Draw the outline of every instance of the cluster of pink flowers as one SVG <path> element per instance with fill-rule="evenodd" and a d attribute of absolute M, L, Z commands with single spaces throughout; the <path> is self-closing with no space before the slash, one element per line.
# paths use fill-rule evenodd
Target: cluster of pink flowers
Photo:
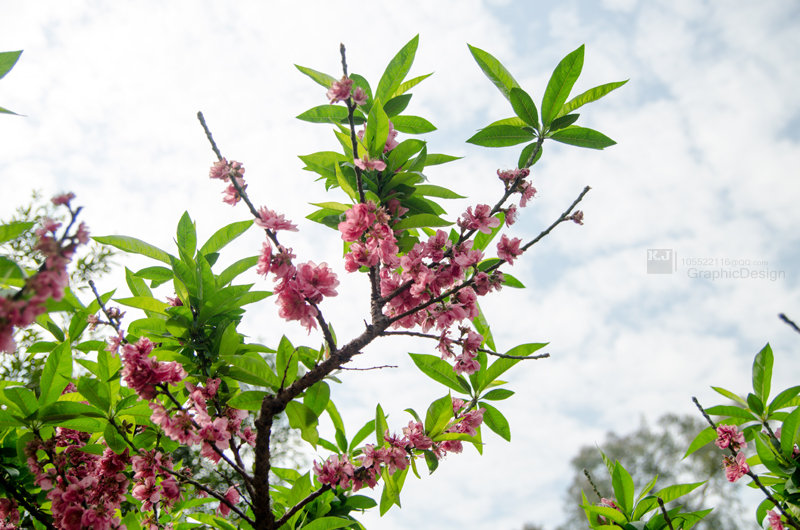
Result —
<path fill-rule="evenodd" d="M 384 208 L 378 208 L 372 203 L 358 203 L 345 212 L 346 219 L 338 225 L 342 239 L 351 243 L 345 258 L 345 268 L 350 272 L 366 267 L 381 265 L 380 278 L 381 296 L 395 295 L 387 302 L 386 315 L 390 317 L 410 312 L 395 323 L 395 327 L 411 328 L 419 324 L 425 332 L 433 328 L 441 331 L 440 348 L 445 356 L 452 354 L 451 345 L 454 341 L 448 337 L 448 330 L 453 324 L 478 316 L 477 297 L 501 286 L 502 274 L 496 271 L 490 275 L 484 272 L 477 273 L 473 279 L 473 285 L 462 287 L 448 298 L 415 313 L 411 311 L 437 297 L 447 290 L 463 282 L 465 273 L 483 258 L 482 251 L 473 248 L 472 240 L 454 246 L 441 229 L 424 243 L 418 243 L 402 257 L 398 257 L 397 241 L 390 226 L 392 218 Z M 474 332 L 461 342 L 464 351 L 455 368 L 460 372 L 472 373 L 479 368 L 473 357 L 483 337 Z M 508 254 L 517 254 L 518 247 L 508 244 Z"/>
<path fill-rule="evenodd" d="M 36 231 L 38 241 L 35 247 L 45 257 L 45 262 L 36 274 L 28 278 L 23 289 L 14 295 L 0 298 L 0 352 L 14 353 L 16 346 L 13 337 L 15 328 L 23 328 L 32 324 L 36 317 L 45 312 L 45 303 L 48 299 L 61 300 L 69 279 L 66 269 L 78 245 L 87 243 L 89 239 L 88 230 L 84 223 L 80 223 L 74 234 L 64 234 L 59 240 L 55 234 L 62 224 L 45 217 L 42 227 Z M 65 205 L 69 207 L 69 203 L 74 197 L 73 193 L 56 196 L 51 201 L 56 205 Z"/>
<path fill-rule="evenodd" d="M 234 184 L 229 179 L 233 179 L 242 191 L 246 189 L 247 185 L 244 180 L 243 176 L 245 169 L 240 162 L 233 161 L 228 162 L 224 157 L 213 165 L 209 173 L 209 177 L 213 179 L 218 179 L 231 182 L 223 192 L 223 202 L 233 206 L 238 203 L 241 197 Z"/>
<path fill-rule="evenodd" d="M 740 451 L 747 446 L 744 436 L 735 425 L 721 425 L 716 428 L 717 438 L 714 443 L 721 449 L 729 448 L 735 452 L 735 456 L 725 456 L 723 460 L 727 481 L 734 482 L 749 472 L 749 466 L 746 461 L 746 456 Z"/>
<path fill-rule="evenodd" d="M 743 433 L 739 432 L 738 428 L 734 425 L 721 425 L 716 428 L 717 436 L 715 443 L 721 450 L 729 447 L 735 451 L 739 451 L 747 446 Z"/>
<path fill-rule="evenodd" d="M 729 482 L 734 482 L 749 472 L 750 468 L 746 461 L 745 454 L 740 452 L 734 457 L 728 456 L 724 457 L 723 462 L 725 469 L 726 477 Z"/>
<path fill-rule="evenodd" d="M 384 434 L 385 445 L 379 448 L 369 443 L 363 447 L 359 456 L 353 461 L 346 455 L 331 455 L 321 464 L 315 461 L 313 469 L 320 483 L 342 488 L 357 491 L 366 485 L 371 488 L 375 487 L 382 468 L 385 468 L 390 475 L 407 467 L 415 455 L 414 451 L 431 451 L 440 459 L 448 452 L 459 453 L 464 449 L 460 440 L 448 440 L 441 442 L 434 442 L 426 435 L 422 424 L 411 420 L 407 427 L 403 427 L 403 436 L 390 435 L 388 431 Z M 455 422 L 448 428 L 446 432 L 465 433 L 474 436 L 481 423 L 485 409 L 471 411 L 458 416 Z M 453 399 L 453 404 L 456 415 L 462 409 L 465 403 L 459 399 Z"/>
<path fill-rule="evenodd" d="M 170 507 L 181 497 L 179 484 L 169 472 L 173 467 L 171 459 L 168 455 L 163 455 L 160 451 L 153 450 L 149 451 L 142 451 L 131 458 L 132 468 L 134 472 L 134 485 L 131 492 L 132 496 L 142 502 L 142 511 L 153 512 L 155 506 Z"/>
<path fill-rule="evenodd" d="M 348 252 L 345 257 L 345 269 L 349 272 L 354 272 L 363 266 L 371 267 L 381 263 L 391 268 L 395 268 L 400 262 L 397 256 L 399 251 L 393 230 L 389 227 L 390 218 L 385 209 L 376 207 L 373 202 L 356 204 L 345 213 L 346 220 L 339 224 L 338 228 L 344 241 L 352 242 Z"/>
<path fill-rule="evenodd" d="M 771 510 L 768 514 L 768 521 L 772 530 L 784 530 L 784 526 L 781 519 L 781 515 L 776 512 Z"/>
<path fill-rule="evenodd" d="M 214 415 L 210 414 L 208 408 L 208 401 L 213 399 L 217 392 L 220 384 L 220 379 L 208 378 L 205 387 L 198 387 L 186 381 L 185 386 L 189 392 L 188 403 L 185 408 L 167 410 L 162 404 L 153 400 L 149 404 L 152 411 L 151 419 L 153 423 L 161 427 L 168 437 L 186 446 L 201 445 L 200 454 L 215 463 L 219 462 L 222 452 L 228 447 L 234 437 L 243 440 L 251 446 L 255 445 L 256 434 L 249 426 L 243 428 L 243 422 L 250 414 L 246 411 L 228 407 Z"/>
<path fill-rule="evenodd" d="M 6 498 L 0 498 L 0 530 L 9 530 L 17 528 L 20 520 L 20 514 L 18 510 L 16 502 L 12 499 Z"/>
<path fill-rule="evenodd" d="M 351 96 L 351 90 L 354 102 L 358 105 L 364 105 L 367 101 L 367 96 L 365 91 L 360 87 L 356 87 L 356 91 L 352 91 L 353 80 L 345 76 L 344 76 L 338 81 L 334 81 L 326 94 L 331 104 L 346 100 Z"/>
<path fill-rule="evenodd" d="M 122 358 L 124 366 L 122 370 L 122 375 L 127 385 L 137 393 L 141 399 L 151 400 L 156 396 L 157 385 L 170 384 L 176 384 L 183 380 L 187 375 L 181 364 L 177 362 L 161 362 L 154 358 L 149 356 L 154 347 L 153 343 L 148 339 L 143 337 L 135 344 L 126 343 L 122 348 Z"/>
<path fill-rule="evenodd" d="M 25 451 L 29 468 L 36 477 L 35 481 L 43 490 L 48 491 L 47 498 L 52 502 L 51 509 L 55 527 L 67 530 L 80 530 L 87 527 L 102 530 L 124 527 L 114 513 L 124 500 L 128 485 L 128 479 L 124 473 L 130 459 L 127 452 L 118 455 L 106 447 L 102 455 L 95 455 L 81 450 L 90 438 L 90 434 L 63 428 L 56 428 L 55 436 L 46 441 L 36 438 L 27 445 Z"/>
<path fill-rule="evenodd" d="M 521 193 L 520 206 L 525 207 L 528 201 L 534 197 L 537 191 L 528 180 L 524 180 L 530 175 L 530 170 L 526 168 L 521 169 L 503 170 L 497 170 L 497 175 L 504 184 L 506 190 L 512 190 L 516 193 Z"/>
<path fill-rule="evenodd" d="M 445 329 L 440 335 L 437 347 L 441 354 L 443 360 L 455 356 L 454 371 L 459 374 L 463 373 L 470 374 L 474 373 L 480 369 L 480 364 L 476 359 L 478 350 L 483 340 L 483 336 L 476 332 L 465 326 L 459 326 L 460 338 L 456 340 L 449 338 L 449 329 Z M 459 344 L 461 347 L 461 353 L 457 356 L 453 350 L 453 344 Z"/>

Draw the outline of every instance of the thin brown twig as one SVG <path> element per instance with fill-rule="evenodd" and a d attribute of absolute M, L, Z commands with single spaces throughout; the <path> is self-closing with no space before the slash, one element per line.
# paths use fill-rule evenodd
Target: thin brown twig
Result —
<path fill-rule="evenodd" d="M 224 454 L 224 452 L 217 447 L 215 443 L 208 444 L 219 456 L 248 482 L 253 482 L 253 478 L 241 467 Z M 174 397 L 165 384 L 157 385 L 173 404 L 177 407 L 179 411 L 185 412 L 181 403 Z M 195 418 L 190 418 L 192 424 L 196 429 L 200 430 L 200 427 L 194 419 Z"/>
<path fill-rule="evenodd" d="M 671 520 L 669 516 L 665 507 L 665 505 L 661 497 L 657 497 L 657 501 L 664 517 L 665 521 L 667 524 L 670 530 L 674 530 Z"/>
<path fill-rule="evenodd" d="M 800 328 L 797 324 L 787 317 L 784 313 L 781 313 L 777 316 L 783 321 L 787 324 L 793 329 L 797 332 L 800 333 Z"/>
<path fill-rule="evenodd" d="M 256 523 L 251 519 L 241 510 L 237 506 L 232 503 L 223 495 L 195 480 L 181 473 L 168 468 L 162 465 L 161 469 L 180 479 L 180 480 L 191 484 L 217 499 L 228 506 L 231 510 L 252 526 Z"/>
<path fill-rule="evenodd" d="M 367 367 L 363 368 L 359 367 L 345 367 L 343 366 L 339 368 L 340 370 L 355 371 L 366 371 L 378 369 L 391 368 L 398 368 L 398 365 L 380 365 L 382 366 Z"/>
<path fill-rule="evenodd" d="M 305 498 L 300 501 L 281 516 L 275 523 L 275 529 L 278 530 L 295 514 L 307 504 L 311 502 L 325 492 L 331 489 L 330 485 L 326 484 L 310 494 Z"/>

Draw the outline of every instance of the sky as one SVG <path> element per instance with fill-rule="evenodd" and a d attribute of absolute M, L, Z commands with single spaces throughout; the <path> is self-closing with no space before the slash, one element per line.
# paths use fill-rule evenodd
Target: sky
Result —
<path fill-rule="evenodd" d="M 428 528 L 515 529 L 533 521 L 550 530 L 562 519 L 563 493 L 570 479 L 569 461 L 581 446 L 601 443 L 606 431 L 626 432 L 667 412 L 693 414 L 692 395 L 707 405 L 722 403 L 710 384 L 746 393 L 753 356 L 769 341 L 776 353 L 774 389 L 786 388 L 800 379 L 796 334 L 776 318 L 781 311 L 800 321 L 799 253 L 800 73 L 800 6 L 794 1 L 605 0 L 552 2 L 503 0 L 379 1 L 344 6 L 329 2 L 138 1 L 132 2 L 1 0 L 0 50 L 25 50 L 16 68 L 0 82 L 0 105 L 26 116 L 0 116 L 1 218 L 6 218 L 38 188 L 46 196 L 72 190 L 94 235 L 129 234 L 171 251 L 176 223 L 185 209 L 197 222 L 201 240 L 225 224 L 247 218 L 245 210 L 221 204 L 219 183 L 206 178 L 214 158 L 194 115 L 202 109 L 224 156 L 244 162 L 252 200 L 282 212 L 302 226 L 290 242 L 300 260 L 326 261 L 340 272 L 340 295 L 322 305 L 340 339 L 359 333 L 366 310 L 364 278 L 344 273 L 339 236 L 304 219 L 314 202 L 343 199 L 327 195 L 296 155 L 338 148 L 330 129 L 294 119 L 306 109 L 326 103 L 324 90 L 293 68 L 295 63 L 339 76 L 339 43 L 346 44 L 349 67 L 375 84 L 392 55 L 417 33 L 421 39 L 411 75 L 435 74 L 417 87 L 408 112 L 428 118 L 439 129 L 425 137 L 430 150 L 465 158 L 427 171 L 431 183 L 450 187 L 469 198 L 446 205 L 451 221 L 470 204 L 489 202 L 501 191 L 494 172 L 516 165 L 516 148 L 488 149 L 464 143 L 480 127 L 511 114 L 510 106 L 474 63 L 467 42 L 497 56 L 538 104 L 550 73 L 563 55 L 586 44 L 585 67 L 573 93 L 607 82 L 630 79 L 626 86 L 582 110 L 579 124 L 598 129 L 619 143 L 603 152 L 547 143 L 532 176 L 538 194 L 511 232 L 528 241 L 551 223 L 587 184 L 593 188 L 581 205 L 586 225 L 563 224 L 512 268 L 527 290 L 506 289 L 482 302 L 501 352 L 523 342 L 549 342 L 550 359 L 521 364 L 507 375 L 515 396 L 496 405 L 511 421 L 512 443 L 487 433 L 483 457 L 471 449 L 448 458 L 434 475 L 408 479 L 400 510 L 363 515 L 368 529 Z M 408 423 L 407 406 L 421 411 L 444 390 L 417 372 L 406 352 L 435 353 L 432 343 L 384 340 L 367 348 L 355 366 L 397 365 L 393 368 L 345 372 L 332 392 L 352 435 L 373 413 L 380 402 L 395 430 Z M 256 340 L 275 345 L 283 332 L 298 344 L 319 345 L 319 335 L 280 321 L 271 299 L 249 313 L 242 328 Z M 227 261 L 257 252 L 262 242 L 254 229 L 232 245 Z M 648 274 L 648 257 L 674 256 L 675 270 L 665 274 Z M 103 281 L 109 289 L 124 282 L 119 274 Z M 132 259 L 123 263 L 134 270 L 148 263 Z"/>

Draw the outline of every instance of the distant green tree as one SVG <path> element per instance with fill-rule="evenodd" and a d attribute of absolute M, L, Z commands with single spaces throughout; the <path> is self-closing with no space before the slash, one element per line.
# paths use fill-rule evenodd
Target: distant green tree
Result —
<path fill-rule="evenodd" d="M 704 485 L 679 501 L 690 511 L 713 507 L 713 512 L 695 526 L 694 530 L 742 530 L 753 527 L 741 524 L 742 505 L 737 495 L 737 488 L 732 488 L 726 479 L 721 462 L 720 452 L 712 443 L 686 458 L 682 459 L 693 438 L 706 426 L 701 418 L 668 414 L 656 420 L 656 427 L 652 427 L 643 419 L 637 430 L 623 435 L 610 432 L 599 447 L 611 461 L 619 460 L 631 474 L 636 485 L 645 485 L 654 475 L 659 477 L 656 487 L 679 483 L 707 481 Z M 584 473 L 584 469 L 588 471 L 601 495 L 608 498 L 613 497 L 611 481 L 597 446 L 583 446 L 572 460 L 571 465 L 574 471 L 573 479 L 567 491 L 565 506 L 568 518 L 555 530 L 572 530 L 587 528 L 586 517 L 579 505 L 582 489 L 591 503 L 599 501 Z"/>
<path fill-rule="evenodd" d="M 63 208 L 57 208 L 38 191 L 34 190 L 28 203 L 17 208 L 10 218 L 0 220 L 0 224 L 23 222 L 33 223 L 33 227 L 18 237 L 0 244 L 0 253 L 20 266 L 30 272 L 37 270 L 44 260 L 40 252 L 35 249 L 37 238 L 35 231 L 46 217 L 60 222 L 69 221 Z M 0 356 L 0 380 L 23 382 L 30 386 L 38 379 L 47 354 L 28 351 L 31 345 L 44 339 L 41 327 L 31 326 L 18 331 L 15 338 L 19 352 L 26 352 L 26 355 L 10 355 Z M 96 280 L 112 272 L 114 252 L 110 247 L 92 241 L 88 244 L 81 247 L 70 268 L 70 288 L 80 291 L 89 289 L 88 282 L 90 278 Z"/>

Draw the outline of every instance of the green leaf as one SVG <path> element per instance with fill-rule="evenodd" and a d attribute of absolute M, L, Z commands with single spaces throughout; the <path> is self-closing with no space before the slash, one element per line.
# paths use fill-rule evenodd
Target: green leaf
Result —
<path fill-rule="evenodd" d="M 773 412 L 785 407 L 800 393 L 800 386 L 794 386 L 779 393 L 768 406 L 768 412 Z"/>
<path fill-rule="evenodd" d="M 566 101 L 572 88 L 577 80 L 582 70 L 584 58 L 584 45 L 582 45 L 562 59 L 553 72 L 545 90 L 541 106 L 542 116 L 542 126 L 547 128 L 559 112 Z"/>
<path fill-rule="evenodd" d="M 17 419 L 8 412 L 6 410 L 0 409 L 0 428 L 4 428 L 24 426 L 25 424 L 21 421 Z"/>
<path fill-rule="evenodd" d="M 452 223 L 432 214 L 417 214 L 406 217 L 402 219 L 392 227 L 394 231 L 412 228 L 429 227 L 439 227 L 452 225 Z"/>
<path fill-rule="evenodd" d="M 481 397 L 482 400 L 491 400 L 495 401 L 504 400 L 512 396 L 514 393 L 513 391 L 506 389 L 501 389 L 497 388 L 499 389 L 494 389 L 488 392 Z"/>
<path fill-rule="evenodd" d="M 513 108 L 518 117 L 527 124 L 538 130 L 539 129 L 538 112 L 534 103 L 530 95 L 520 88 L 515 87 L 511 89 L 509 98 Z"/>
<path fill-rule="evenodd" d="M 72 372 L 72 357 L 69 343 L 62 343 L 52 351 L 46 361 L 41 375 L 40 384 L 39 406 L 43 406 L 56 401 L 71 380 Z"/>
<path fill-rule="evenodd" d="M 295 401 L 291 401 L 287 404 L 286 411 L 287 418 L 291 427 L 300 430 L 303 439 L 316 446 L 319 438 L 316 428 L 318 424 L 318 418 L 311 409 L 302 403 Z"/>
<path fill-rule="evenodd" d="M 317 71 L 313 69 L 295 64 L 295 67 L 301 72 L 306 75 L 319 84 L 327 89 L 337 80 L 335 78 L 327 74 Z"/>
<path fill-rule="evenodd" d="M 617 143 L 598 131 L 591 129 L 573 125 L 557 131 L 547 137 L 551 139 L 563 143 L 580 147 L 602 150 L 607 147 L 613 146 Z"/>
<path fill-rule="evenodd" d="M 580 115 L 578 114 L 570 114 L 554 119 L 550 126 L 549 130 L 551 133 L 569 126 L 576 122 Z"/>
<path fill-rule="evenodd" d="M 330 400 L 330 386 L 324 381 L 319 381 L 306 390 L 303 396 L 303 403 L 318 416 L 326 409 L 326 407 Z"/>
<path fill-rule="evenodd" d="M 255 412 L 260 411 L 263 400 L 268 394 L 268 392 L 262 391 L 248 390 L 236 395 L 227 402 L 229 406 L 237 409 L 253 411 Z"/>
<path fill-rule="evenodd" d="M 737 418 L 742 418 L 748 420 L 757 420 L 758 418 L 748 411 L 735 406 L 720 405 L 707 408 L 706 412 L 711 415 L 732 417 Z"/>
<path fill-rule="evenodd" d="M 634 485 L 632 477 L 626 469 L 618 462 L 616 461 L 612 475 L 612 485 L 616 499 L 620 507 L 625 514 L 629 514 L 633 511 L 634 493 Z"/>
<path fill-rule="evenodd" d="M 396 116 L 402 112 L 408 105 L 412 96 L 411 94 L 402 95 L 393 97 L 384 104 L 384 111 L 389 118 Z"/>
<path fill-rule="evenodd" d="M 503 373 L 519 362 L 527 356 L 546 346 L 549 343 L 529 343 L 525 344 L 521 344 L 507 351 L 506 355 L 517 357 L 520 359 L 498 358 L 487 369 L 485 381 L 487 385 L 492 383 Z"/>
<path fill-rule="evenodd" d="M 35 222 L 29 222 L 18 221 L 0 225 L 0 244 L 15 239 L 23 234 L 34 226 Z M 0 53 L 0 61 L 3 54 Z"/>
<path fill-rule="evenodd" d="M 673 485 L 663 488 L 655 495 L 661 498 L 665 504 L 691 492 L 692 491 L 705 483 L 705 481 L 683 484 Z"/>
<path fill-rule="evenodd" d="M 123 452 L 127 446 L 124 438 L 111 423 L 108 422 L 104 430 L 104 438 L 106 443 L 115 453 L 119 454 Z"/>
<path fill-rule="evenodd" d="M 372 159 L 376 159 L 382 155 L 388 137 L 389 129 L 389 120 L 381 104 L 381 98 L 376 98 L 368 117 L 364 137 L 364 143 L 367 148 Z"/>
<path fill-rule="evenodd" d="M 518 161 L 518 168 L 527 168 L 533 165 L 541 158 L 543 151 L 543 146 L 538 142 L 533 142 L 524 147 L 521 152 Z M 532 154 L 533 158 L 531 159 Z"/>
<path fill-rule="evenodd" d="M 793 451 L 798 435 L 798 430 L 800 430 L 800 408 L 795 408 L 786 418 L 783 422 L 781 429 L 780 443 L 782 452 L 787 459 L 792 460 Z"/>
<path fill-rule="evenodd" d="M 769 344 L 766 344 L 756 356 L 754 360 L 752 372 L 753 387 L 754 393 L 758 396 L 762 403 L 768 402 L 771 384 L 773 361 L 773 353 Z"/>
<path fill-rule="evenodd" d="M 335 171 L 336 181 L 345 193 L 354 200 L 358 200 L 358 195 L 356 191 L 344 175 L 339 165 L 335 163 L 334 167 Z M 339 210 L 339 203 L 329 202 L 327 203 L 314 204 L 328 210 Z M 342 205 L 346 208 L 340 211 L 344 212 L 351 207 L 347 205 Z M 327 206 L 328 205 L 336 205 L 335 207 Z"/>
<path fill-rule="evenodd" d="M 440 186 L 427 184 L 420 184 L 415 186 L 415 193 L 425 196 L 444 198 L 449 199 L 455 199 L 466 198 L 446 188 Z"/>
<path fill-rule="evenodd" d="M 241 235 L 253 225 L 253 220 L 244 220 L 246 221 L 234 222 L 218 230 L 204 243 L 200 249 L 200 253 L 205 255 L 218 251 Z"/>
<path fill-rule="evenodd" d="M 375 100 L 387 101 L 396 95 L 395 91 L 399 88 L 405 77 L 408 73 L 414 60 L 419 40 L 419 35 L 416 35 L 395 55 L 389 63 L 378 84 L 375 94 Z"/>
<path fill-rule="evenodd" d="M 586 104 L 599 99 L 615 89 L 621 87 L 629 81 L 624 79 L 624 81 L 608 83 L 592 88 L 573 98 L 563 105 L 561 109 L 556 116 L 556 118 L 566 115 Z"/>
<path fill-rule="evenodd" d="M 582 506 L 586 511 L 594 514 L 601 515 L 614 522 L 619 524 L 621 526 L 627 522 L 625 515 L 613 508 L 606 506 Z M 609 530 L 618 528 L 618 526 L 612 525 L 602 525 L 593 527 L 597 529 L 609 529 Z"/>
<path fill-rule="evenodd" d="M 139 254 L 170 264 L 170 259 L 169 254 L 162 250 L 141 240 L 127 236 L 98 236 L 92 238 L 99 243 L 113 246 L 125 252 Z"/>
<path fill-rule="evenodd" d="M 711 388 L 717 392 L 725 397 L 737 402 L 746 407 L 748 406 L 747 402 L 742 398 L 734 393 L 721 387 L 712 386 Z"/>
<path fill-rule="evenodd" d="M 369 509 L 377 505 L 377 502 L 373 499 L 369 497 L 361 495 L 352 495 L 348 497 L 345 503 L 345 507 L 355 510 L 364 510 Z"/>
<path fill-rule="evenodd" d="M 433 74 L 429 73 L 411 79 L 400 84 L 398 88 L 394 92 L 392 95 L 393 98 L 402 95 L 425 79 L 431 76 Z"/>
<path fill-rule="evenodd" d="M 384 439 L 384 435 L 388 430 L 388 426 L 385 414 L 380 404 L 376 404 L 376 415 L 374 423 L 374 429 L 376 437 L 376 445 L 380 448 L 386 446 L 387 443 Z M 352 443 L 355 443 L 355 437 Z"/>
<path fill-rule="evenodd" d="M 372 433 L 375 432 L 375 420 L 369 420 L 357 433 L 350 442 L 349 451 L 353 451 L 356 447 Z"/>
<path fill-rule="evenodd" d="M 427 154 L 425 162 L 425 166 L 431 166 L 438 165 L 461 159 L 462 157 L 436 153 Z"/>
<path fill-rule="evenodd" d="M 26 275 L 23 270 L 15 261 L 4 256 L 0 256 L 0 282 L 6 282 L 10 280 L 18 280 L 20 287 L 24 282 Z"/>
<path fill-rule="evenodd" d="M 0 107 L 0 114 L 6 114 L 19 115 L 19 114 L 3 107 Z"/>
<path fill-rule="evenodd" d="M 297 116 L 297 119 L 314 123 L 341 123 L 348 120 L 348 112 L 347 108 L 341 105 L 321 105 L 308 110 Z M 363 123 L 363 116 L 360 122 Z"/>
<path fill-rule="evenodd" d="M 486 147 L 503 147 L 510 146 L 529 141 L 535 138 L 534 134 L 522 128 L 509 125 L 497 125 L 484 128 L 467 140 L 465 140 L 469 143 Z"/>
<path fill-rule="evenodd" d="M 39 415 L 41 420 L 47 423 L 53 424 L 83 416 L 101 418 L 105 417 L 105 413 L 96 407 L 82 403 L 65 401 L 56 401 L 42 408 Z"/>
<path fill-rule="evenodd" d="M 239 275 L 248 270 L 257 264 L 260 256 L 251 256 L 239 260 L 235 262 L 222 271 L 218 277 L 217 284 L 221 287 L 226 285 L 232 281 Z"/>
<path fill-rule="evenodd" d="M 329 516 L 319 518 L 312 521 L 308 524 L 301 527 L 304 530 L 330 530 L 352 526 L 353 522 L 351 519 L 346 519 L 338 517 L 333 517 Z M 373 500 L 373 505 L 375 504 Z"/>
<path fill-rule="evenodd" d="M 692 441 L 683 457 L 684 459 L 688 456 L 706 445 L 717 438 L 717 432 L 711 427 L 707 427 L 701 431 Z"/>
<path fill-rule="evenodd" d="M 34 392 L 29 389 L 22 387 L 10 387 L 2 390 L 4 393 L 7 399 L 14 403 L 22 413 L 24 417 L 28 417 L 37 411 L 39 407 Z"/>
<path fill-rule="evenodd" d="M 752 393 L 749 393 L 747 397 L 747 402 L 750 408 L 756 415 L 761 416 L 764 410 L 763 402 L 756 396 Z"/>
<path fill-rule="evenodd" d="M 80 394 L 91 404 L 101 410 L 106 411 L 110 410 L 111 404 L 111 397 L 108 384 L 86 376 L 78 379 L 77 387 Z"/>
<path fill-rule="evenodd" d="M 496 348 L 490 327 L 486 318 L 477 302 L 475 303 L 478 310 L 478 316 L 472 320 L 473 324 L 478 332 L 484 337 L 484 342 L 488 347 L 494 351 Z"/>
<path fill-rule="evenodd" d="M 513 288 L 525 288 L 524 284 L 515 277 L 505 272 L 503 274 L 503 280 L 502 285 Z"/>
<path fill-rule="evenodd" d="M 509 423 L 505 417 L 494 407 L 484 402 L 480 402 L 478 406 L 486 409 L 483 416 L 484 423 L 494 432 L 507 441 L 511 442 L 511 435 Z"/>
<path fill-rule="evenodd" d="M 519 84 L 502 64 L 493 56 L 487 52 L 468 44 L 469 50 L 483 72 L 501 92 L 509 101 L 512 88 L 519 88 Z"/>
<path fill-rule="evenodd" d="M 18 51 L 0 52 L 0 79 L 2 79 L 14 66 L 18 60 L 23 50 Z"/>
<path fill-rule="evenodd" d="M 135 296 L 133 297 L 121 298 L 115 299 L 116 302 L 123 305 L 140 309 L 147 311 L 153 311 L 159 313 L 166 314 L 165 310 L 170 306 L 166 303 L 149 296 Z"/>
<path fill-rule="evenodd" d="M 422 134 L 434 131 L 436 127 L 426 119 L 421 117 L 409 115 L 404 115 L 402 116 L 395 116 L 392 118 L 392 122 L 394 129 L 400 132 L 408 134 Z"/>
<path fill-rule="evenodd" d="M 195 223 L 191 219 L 187 211 L 185 211 L 179 221 L 177 231 L 176 237 L 178 248 L 184 253 L 189 256 L 194 256 L 196 249 L 197 240 Z"/>
<path fill-rule="evenodd" d="M 453 368 L 450 364 L 438 357 L 433 355 L 409 353 L 416 366 L 425 374 L 432 379 L 458 392 L 469 394 L 470 390 L 469 385 L 464 378 L 454 372 Z"/>

